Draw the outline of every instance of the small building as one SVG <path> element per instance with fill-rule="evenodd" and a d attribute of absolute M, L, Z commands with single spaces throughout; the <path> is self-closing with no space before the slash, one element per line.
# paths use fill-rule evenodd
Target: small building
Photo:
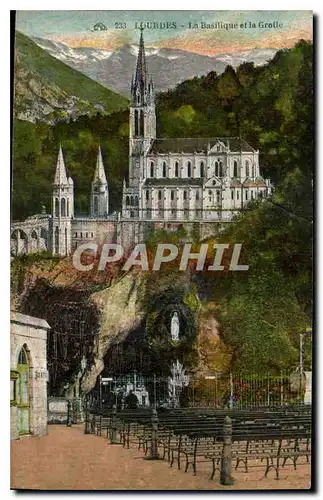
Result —
<path fill-rule="evenodd" d="M 47 331 L 51 328 L 44 319 L 38 318 L 15 312 L 11 312 L 11 347 L 10 370 L 10 402 L 11 424 L 11 439 L 18 439 L 23 435 L 45 435 L 47 431 L 47 382 L 48 378 L 47 363 Z"/>

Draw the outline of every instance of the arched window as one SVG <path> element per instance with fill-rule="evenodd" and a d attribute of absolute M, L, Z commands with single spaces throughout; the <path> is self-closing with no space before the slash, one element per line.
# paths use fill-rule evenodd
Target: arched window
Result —
<path fill-rule="evenodd" d="M 246 177 L 249 177 L 250 174 L 249 169 L 249 161 L 246 161 L 245 164 L 246 173 Z"/>
<path fill-rule="evenodd" d="M 140 110 L 140 136 L 144 136 L 144 114 L 143 110 Z"/>
<path fill-rule="evenodd" d="M 175 163 L 175 177 L 178 177 L 179 175 L 179 165 L 177 161 Z"/>
<path fill-rule="evenodd" d="M 55 248 L 55 253 L 58 254 L 59 252 L 59 229 L 57 225 L 55 228 L 54 238 Z"/>
<path fill-rule="evenodd" d="M 216 191 L 216 195 L 217 203 L 220 203 L 220 191 Z"/>
<path fill-rule="evenodd" d="M 61 216 L 64 217 L 66 216 L 66 200 L 67 199 L 63 198 L 61 200 Z"/>
<path fill-rule="evenodd" d="M 246 191 L 245 194 L 245 199 L 248 200 L 248 191 Z"/>
<path fill-rule="evenodd" d="M 134 199 L 134 206 L 139 206 L 139 203 L 138 196 L 135 196 Z"/>
<path fill-rule="evenodd" d="M 200 175 L 203 179 L 204 175 L 204 164 L 203 160 L 200 164 Z"/>
<path fill-rule="evenodd" d="M 165 179 L 166 175 L 166 162 L 163 162 L 163 176 Z"/>
<path fill-rule="evenodd" d="M 187 165 L 187 175 L 190 179 L 191 175 L 191 162 L 189 161 Z"/>
<path fill-rule="evenodd" d="M 223 177 L 223 163 L 221 160 L 219 163 L 219 177 Z"/>
<path fill-rule="evenodd" d="M 128 207 L 130 203 L 130 199 L 128 195 L 126 197 L 126 204 Z"/>
<path fill-rule="evenodd" d="M 59 202 L 58 198 L 55 198 L 55 216 L 58 217 L 59 217 Z"/>
<path fill-rule="evenodd" d="M 160 189 L 158 192 L 158 200 L 161 200 L 162 197 L 162 193 Z"/>
<path fill-rule="evenodd" d="M 28 365 L 28 359 L 27 354 L 24 347 L 22 347 L 19 354 L 18 360 L 18 364 L 21 365 Z"/>
<path fill-rule="evenodd" d="M 171 192 L 171 199 L 173 202 L 175 195 L 173 189 Z"/>
<path fill-rule="evenodd" d="M 67 200 L 67 217 L 69 217 L 70 210 L 70 206 L 69 197 Z"/>
<path fill-rule="evenodd" d="M 231 199 L 234 200 L 234 192 L 235 191 L 231 190 Z"/>
<path fill-rule="evenodd" d="M 238 177 L 238 166 L 237 161 L 234 161 L 234 168 L 233 177 Z"/>
<path fill-rule="evenodd" d="M 199 191 L 196 191 L 196 201 L 199 201 L 200 197 L 199 195 Z"/>
<path fill-rule="evenodd" d="M 183 199 L 186 200 L 187 200 L 187 191 L 184 191 L 183 194 Z"/>
<path fill-rule="evenodd" d="M 154 162 L 151 162 L 150 165 L 150 176 L 151 178 L 154 177 Z"/>
<path fill-rule="evenodd" d="M 146 201 L 149 201 L 149 190 L 146 190 Z"/>
<path fill-rule="evenodd" d="M 237 200 L 239 200 L 239 191 L 237 191 Z"/>
<path fill-rule="evenodd" d="M 135 110 L 134 118 L 135 126 L 135 136 L 137 137 L 139 134 L 139 119 L 138 110 Z"/>
<path fill-rule="evenodd" d="M 255 176 L 255 168 L 253 164 L 252 166 L 252 178 L 256 177 Z"/>
<path fill-rule="evenodd" d="M 94 214 L 98 214 L 99 205 L 98 202 L 98 198 L 96 195 L 94 198 Z"/>
<path fill-rule="evenodd" d="M 219 165 L 217 161 L 215 163 L 215 176 L 218 176 L 219 174 Z"/>
<path fill-rule="evenodd" d="M 132 195 L 130 198 L 130 206 L 133 206 L 134 204 L 134 200 Z"/>

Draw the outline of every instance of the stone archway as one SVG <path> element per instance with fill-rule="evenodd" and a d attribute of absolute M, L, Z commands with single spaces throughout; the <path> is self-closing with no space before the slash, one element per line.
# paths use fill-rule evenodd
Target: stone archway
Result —
<path fill-rule="evenodd" d="M 38 251 L 39 247 L 39 240 L 38 235 L 35 229 L 31 232 L 30 243 L 30 252 L 34 253 Z"/>
<path fill-rule="evenodd" d="M 15 229 L 11 234 L 11 253 L 14 255 L 28 253 L 28 237 L 26 232 L 21 229 Z"/>

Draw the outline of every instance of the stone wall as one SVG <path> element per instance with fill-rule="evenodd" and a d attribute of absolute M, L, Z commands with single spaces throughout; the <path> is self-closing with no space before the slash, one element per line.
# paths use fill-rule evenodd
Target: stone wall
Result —
<path fill-rule="evenodd" d="M 29 429 L 31 434 L 36 435 L 45 435 L 47 432 L 47 382 L 48 378 L 47 365 L 47 332 L 50 327 L 45 320 L 14 312 L 11 312 L 11 347 L 10 368 L 16 373 L 20 350 L 24 347 L 27 354 L 29 367 L 29 401 L 30 405 L 29 420 Z M 11 404 L 11 438 L 15 439 L 19 438 L 17 417 L 19 410 L 17 404 Z"/>

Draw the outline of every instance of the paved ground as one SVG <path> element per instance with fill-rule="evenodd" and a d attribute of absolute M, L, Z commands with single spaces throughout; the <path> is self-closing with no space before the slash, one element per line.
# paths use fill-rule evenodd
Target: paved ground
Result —
<path fill-rule="evenodd" d="M 219 486 L 219 476 L 217 472 L 213 481 L 209 480 L 211 464 L 202 464 L 195 477 L 191 472 L 185 473 L 169 466 L 167 461 L 144 461 L 142 452 L 136 448 L 124 449 L 119 445 L 109 445 L 103 437 L 83 434 L 83 426 L 75 426 L 71 428 L 61 425 L 48 426 L 48 435 L 43 437 L 26 437 L 18 441 L 11 441 L 11 489 L 70 490 L 195 490 L 248 489 L 306 489 L 310 487 L 310 465 L 301 463 L 295 472 L 290 464 L 282 468 L 279 481 L 274 479 L 274 472 L 269 472 L 268 478 L 264 478 L 264 466 L 253 470 L 247 474 L 234 471 L 235 485 L 231 487 Z"/>

